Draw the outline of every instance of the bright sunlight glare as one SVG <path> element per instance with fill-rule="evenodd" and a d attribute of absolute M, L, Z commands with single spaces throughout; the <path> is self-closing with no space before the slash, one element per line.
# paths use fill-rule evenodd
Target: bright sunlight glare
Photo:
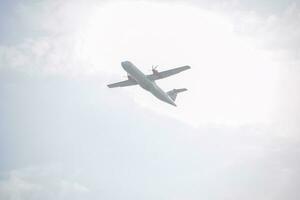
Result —
<path fill-rule="evenodd" d="M 80 34 L 83 42 L 81 56 L 105 73 L 109 74 L 108 83 L 123 80 L 125 73 L 119 64 L 124 60 L 130 60 L 146 74 L 150 73 L 151 65 L 159 65 L 158 70 L 165 70 L 184 65 L 190 65 L 192 69 L 170 78 L 156 82 L 166 91 L 176 88 L 188 88 L 189 92 L 178 95 L 177 101 L 178 108 L 172 107 L 157 100 L 150 94 L 138 87 L 124 88 L 138 104 L 161 114 L 168 115 L 196 126 L 203 124 L 243 125 L 254 123 L 269 123 L 272 119 L 272 113 L 277 104 L 277 88 L 279 73 L 278 66 L 273 62 L 271 53 L 259 48 L 258 42 L 253 39 L 235 33 L 235 28 L 228 18 L 212 11 L 205 11 L 198 8 L 183 4 L 172 5 L 168 4 L 151 2 L 131 2 L 129 3 L 110 3 L 97 8 L 91 13 L 89 21 L 82 30 Z"/>

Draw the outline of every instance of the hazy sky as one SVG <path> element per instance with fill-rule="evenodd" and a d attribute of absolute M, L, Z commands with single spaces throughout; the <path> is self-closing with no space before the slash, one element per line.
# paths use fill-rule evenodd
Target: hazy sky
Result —
<path fill-rule="evenodd" d="M 237 199 L 278 200 L 298 200 L 300 196 L 300 45 L 300 3 L 295 0 L 257 1 L 243 0 L 221 1 L 166 1 L 112 1 L 55 0 L 33 1 L 18 0 L 8 1 L 2 0 L 0 6 L 0 184 L 0 199 L 14 200 L 65 199 L 147 199 L 233 200 Z M 105 85 L 127 78 L 119 63 L 129 59 L 144 72 L 151 73 L 151 65 L 159 65 L 158 71 L 189 64 L 193 68 L 181 74 L 156 82 L 166 91 L 176 88 L 186 87 L 190 90 L 177 96 L 177 108 L 161 102 L 139 87 L 108 89 Z"/>

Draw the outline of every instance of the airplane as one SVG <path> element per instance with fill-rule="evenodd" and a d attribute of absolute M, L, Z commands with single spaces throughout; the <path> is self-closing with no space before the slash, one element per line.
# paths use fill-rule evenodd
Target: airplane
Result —
<path fill-rule="evenodd" d="M 152 66 L 152 70 L 153 74 L 147 75 L 146 75 L 137 68 L 134 64 L 129 61 L 124 61 L 120 63 L 122 67 L 127 73 L 128 80 L 123 81 L 107 85 L 109 88 L 122 87 L 130 86 L 134 85 L 138 85 L 147 91 L 151 92 L 154 96 L 163 101 L 174 106 L 176 106 L 175 102 L 177 95 L 177 94 L 188 90 L 186 88 L 176 89 L 171 90 L 167 92 L 165 92 L 154 82 L 157 80 L 165 78 L 181 72 L 187 70 L 191 68 L 190 66 L 184 66 L 164 71 L 160 72 L 156 69 L 157 67 Z"/>

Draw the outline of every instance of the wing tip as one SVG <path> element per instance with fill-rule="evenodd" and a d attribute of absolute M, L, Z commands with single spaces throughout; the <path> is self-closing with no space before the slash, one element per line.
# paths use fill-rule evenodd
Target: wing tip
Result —
<path fill-rule="evenodd" d="M 191 69 L 191 66 L 187 65 L 180 67 L 182 71 L 186 70 Z"/>
<path fill-rule="evenodd" d="M 109 88 L 113 88 L 113 85 L 112 84 L 108 84 L 107 87 Z"/>

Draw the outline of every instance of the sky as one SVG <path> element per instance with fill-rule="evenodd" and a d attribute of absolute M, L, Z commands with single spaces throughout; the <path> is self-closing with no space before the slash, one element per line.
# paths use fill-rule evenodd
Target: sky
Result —
<path fill-rule="evenodd" d="M 168 1 L 145 0 L 125 1 L 112 0 L 100 1 L 67 0 L 63 1 L 51 0 L 36 1 L 32 0 L 1 0 L 0 17 L 0 199 L 14 200 L 57 199 L 154 199 L 225 200 L 246 199 L 270 200 L 299 199 L 300 171 L 300 45 L 300 2 L 294 0 L 258 1 L 240 0 L 224 1 L 184 0 Z M 108 90 L 107 85 L 127 78 L 119 63 L 129 59 L 146 74 L 151 74 L 151 65 L 158 65 L 159 71 L 189 64 L 191 69 L 180 74 L 157 82 L 165 92 L 174 88 L 188 88 L 187 92 L 179 94 L 176 100 L 176 108 L 160 101 L 138 86 Z"/>

